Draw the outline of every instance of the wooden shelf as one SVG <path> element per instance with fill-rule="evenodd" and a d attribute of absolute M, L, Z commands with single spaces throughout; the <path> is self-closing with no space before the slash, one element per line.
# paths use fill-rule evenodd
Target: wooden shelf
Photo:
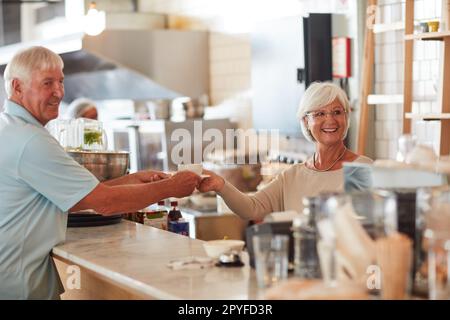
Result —
<path fill-rule="evenodd" d="M 367 96 L 367 103 L 370 105 L 394 104 L 403 104 L 403 95 L 386 95 L 372 94 Z"/>
<path fill-rule="evenodd" d="M 405 25 L 404 21 L 400 21 L 391 23 L 383 24 L 374 24 L 372 29 L 373 33 L 377 34 L 386 32 L 393 31 L 404 30 Z"/>
<path fill-rule="evenodd" d="M 433 32 L 414 34 L 409 34 L 405 35 L 404 39 L 408 41 L 411 40 L 420 40 L 427 41 L 425 40 L 432 41 L 443 41 L 445 37 L 450 37 L 450 31 L 447 31 L 443 32 Z"/>
<path fill-rule="evenodd" d="M 408 119 L 420 120 L 425 121 L 431 121 L 446 120 L 450 120 L 450 113 L 434 113 L 422 114 L 410 113 L 406 113 L 405 116 Z"/>

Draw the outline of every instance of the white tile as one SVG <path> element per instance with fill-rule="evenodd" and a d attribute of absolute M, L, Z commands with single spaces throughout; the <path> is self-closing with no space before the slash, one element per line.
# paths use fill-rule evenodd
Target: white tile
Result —
<path fill-rule="evenodd" d="M 396 46 L 395 51 L 396 49 L 396 62 L 403 62 L 404 60 L 404 49 L 403 42 L 399 43 L 397 43 Z"/>
<path fill-rule="evenodd" d="M 425 18 L 424 15 L 424 1 L 422 0 L 418 0 L 413 3 L 415 3 L 414 14 L 415 19 L 416 19 L 420 20 Z"/>
<path fill-rule="evenodd" d="M 428 99 L 428 97 L 437 98 L 437 93 L 433 85 L 433 82 L 430 80 L 425 82 L 424 90 L 424 94 Z"/>
<path fill-rule="evenodd" d="M 390 50 L 391 44 L 384 44 L 381 46 L 381 50 L 382 58 L 383 63 L 387 63 L 391 62 L 392 58 L 390 55 Z"/>
<path fill-rule="evenodd" d="M 396 106 L 397 108 L 397 122 L 399 122 L 401 126 L 403 119 L 403 105 L 398 105 Z"/>
<path fill-rule="evenodd" d="M 420 98 L 423 99 L 425 90 L 424 82 L 422 81 L 418 81 L 413 83 L 413 94 L 414 98 L 418 97 L 420 100 Z"/>
<path fill-rule="evenodd" d="M 427 113 L 431 113 L 431 103 L 429 102 L 420 102 L 420 113 L 424 114 Z"/>
<path fill-rule="evenodd" d="M 426 0 L 428 1 L 424 2 L 424 16 L 428 19 L 433 19 L 435 16 L 435 1 L 433 0 Z"/>
<path fill-rule="evenodd" d="M 434 134 L 434 130 L 435 128 L 432 123 L 436 121 L 428 121 L 426 127 L 426 140 L 431 142 L 433 139 L 435 135 Z"/>
<path fill-rule="evenodd" d="M 376 65 L 382 63 L 383 59 L 382 54 L 382 46 L 384 45 L 375 45 L 375 49 L 374 60 Z"/>
<path fill-rule="evenodd" d="M 386 108 L 386 106 L 384 105 L 377 105 L 375 111 L 376 116 L 376 120 L 378 120 L 382 121 L 387 119 L 385 110 Z"/>
<path fill-rule="evenodd" d="M 403 82 L 404 78 L 404 67 L 403 63 L 397 63 L 396 70 L 397 68 L 397 81 L 402 82 Z M 397 91 L 398 93 L 402 92 L 402 89 Z M 401 88 L 403 87 L 400 82 L 400 86 Z"/>
<path fill-rule="evenodd" d="M 398 120 L 393 123 L 393 129 L 394 133 L 398 140 L 398 138 L 402 133 L 403 127 L 402 122 L 403 124 L 403 120 Z M 403 114 L 400 115 L 403 116 Z"/>
<path fill-rule="evenodd" d="M 388 23 L 392 22 L 391 13 L 391 9 L 392 9 L 390 5 L 386 5 L 382 7 L 383 24 L 384 23 Z"/>
<path fill-rule="evenodd" d="M 416 101 L 412 102 L 412 113 L 420 113 L 420 103 Z"/>
<path fill-rule="evenodd" d="M 431 62 L 430 60 L 431 77 L 434 79 L 438 78 L 440 76 L 439 67 L 440 67 L 439 60 L 432 60 Z"/>
<path fill-rule="evenodd" d="M 385 123 L 382 121 L 375 121 L 375 135 L 376 139 L 384 139 L 385 137 L 385 133 L 383 124 Z"/>
<path fill-rule="evenodd" d="M 413 81 L 418 81 L 420 78 L 420 65 L 421 65 L 420 61 L 414 61 L 413 64 Z"/>
<path fill-rule="evenodd" d="M 397 21 L 401 21 L 402 19 L 402 8 L 400 3 L 393 5 L 392 6 L 391 13 L 391 17 L 394 22 Z"/>
<path fill-rule="evenodd" d="M 391 159 L 395 159 L 396 157 L 398 148 L 397 141 L 390 141 L 389 144 L 388 158 Z"/>
<path fill-rule="evenodd" d="M 397 120 L 398 116 L 398 113 L 396 108 L 391 105 L 388 105 L 386 109 L 386 119 L 389 120 Z"/>
<path fill-rule="evenodd" d="M 376 64 L 375 67 L 375 77 L 376 81 L 384 81 L 383 76 L 382 67 L 383 69 L 383 64 Z"/>
<path fill-rule="evenodd" d="M 414 42 L 414 60 L 422 60 L 424 55 L 423 50 L 423 43 L 421 41 L 418 41 Z"/>
<path fill-rule="evenodd" d="M 442 0 L 438 0 L 436 1 L 435 12 L 435 17 L 438 18 L 442 17 Z"/>
<path fill-rule="evenodd" d="M 388 157 L 389 149 L 389 145 L 387 140 L 377 140 L 375 144 L 377 158 L 383 159 L 387 159 Z"/>
<path fill-rule="evenodd" d="M 434 113 L 440 113 L 441 111 L 441 109 L 439 104 L 436 100 L 435 102 L 432 102 L 431 105 L 431 112 Z"/>
<path fill-rule="evenodd" d="M 431 78 L 431 66 L 429 61 L 425 60 L 420 62 L 420 80 L 427 80 Z"/>
<path fill-rule="evenodd" d="M 416 124 L 416 131 L 415 135 L 417 136 L 418 140 L 422 141 L 426 141 L 426 133 L 427 135 L 426 128 L 426 122 L 424 121 L 417 121 Z"/>

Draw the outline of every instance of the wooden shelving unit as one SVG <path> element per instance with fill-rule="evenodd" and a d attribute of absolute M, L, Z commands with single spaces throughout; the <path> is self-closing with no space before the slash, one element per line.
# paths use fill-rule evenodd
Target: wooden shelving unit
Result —
<path fill-rule="evenodd" d="M 406 113 L 405 116 L 408 119 L 423 121 L 433 121 L 446 120 L 450 120 L 450 113 L 432 113 L 422 114 L 410 113 Z"/>
<path fill-rule="evenodd" d="M 403 134 L 411 133 L 411 121 L 442 121 L 441 125 L 440 140 L 440 155 L 450 155 L 450 115 L 450 0 L 442 0 L 444 5 L 442 14 L 441 25 L 443 21 L 446 28 L 444 31 L 414 34 L 414 0 L 406 0 L 405 5 L 405 18 L 403 24 L 397 22 L 386 24 L 376 24 L 371 28 L 366 28 L 364 50 L 364 55 L 362 69 L 363 70 L 361 88 L 361 103 L 360 124 L 358 136 L 358 145 L 357 152 L 365 155 L 368 131 L 368 108 L 370 105 L 403 104 Z M 420 114 L 412 113 L 413 93 L 413 50 L 415 41 L 443 41 L 444 50 L 442 68 L 440 71 L 441 75 L 441 79 L 438 98 L 438 102 L 441 107 L 439 113 Z M 373 77 L 374 53 L 374 34 L 378 33 L 391 32 L 398 30 L 404 30 L 404 86 L 403 95 L 381 95 L 371 94 Z M 367 6 L 377 5 L 377 0 L 369 0 Z M 425 100 L 431 98 L 421 97 L 420 101 Z"/>
<path fill-rule="evenodd" d="M 411 133 L 411 120 L 428 121 L 441 121 L 440 144 L 440 155 L 448 155 L 450 152 L 450 120 L 450 91 L 449 85 L 450 81 L 450 32 L 448 22 L 450 15 L 450 8 L 448 0 L 443 0 L 446 8 L 442 14 L 447 30 L 436 32 L 414 34 L 414 0 L 406 0 L 405 15 L 405 36 L 404 89 L 404 97 L 403 110 L 404 114 L 403 123 L 403 134 Z M 413 91 L 413 57 L 414 41 L 442 41 L 444 49 L 441 73 L 441 79 L 439 91 L 438 102 L 441 107 L 441 113 L 421 114 L 412 113 Z"/>
<path fill-rule="evenodd" d="M 395 31 L 404 30 L 404 22 L 402 21 L 398 21 L 396 22 L 385 24 L 374 24 L 373 29 L 373 33 L 375 34 L 387 32 L 391 31 Z"/>
<path fill-rule="evenodd" d="M 437 41 L 444 41 L 445 38 L 450 37 L 450 31 L 447 31 L 443 32 L 432 32 L 416 34 L 406 34 L 404 39 L 406 40 L 410 40 Z"/>
<path fill-rule="evenodd" d="M 382 95 L 372 94 L 367 96 L 367 103 L 370 105 L 394 104 L 403 104 L 403 95 Z"/>

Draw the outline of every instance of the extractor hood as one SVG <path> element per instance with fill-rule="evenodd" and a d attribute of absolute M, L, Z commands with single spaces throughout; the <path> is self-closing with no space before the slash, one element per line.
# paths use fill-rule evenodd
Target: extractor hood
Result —
<path fill-rule="evenodd" d="M 101 58 L 83 49 L 73 52 L 60 54 L 64 62 L 65 86 L 65 94 L 64 101 L 70 102 L 79 97 L 88 97 L 94 100 L 111 100 L 115 99 L 148 100 L 173 99 L 182 95 L 158 84 L 147 77 L 137 72 L 121 66 L 113 62 Z"/>
<path fill-rule="evenodd" d="M 118 30 L 106 31 L 98 37 L 92 37 L 76 34 L 52 40 L 23 43 L 0 47 L 0 71 L 2 75 L 6 64 L 17 50 L 35 45 L 42 45 L 60 54 L 64 62 L 65 84 L 65 94 L 64 101 L 69 103 L 77 97 L 86 97 L 96 100 L 126 99 L 133 100 L 149 100 L 172 99 L 182 96 L 189 96 L 196 97 L 208 92 L 209 77 L 208 60 L 208 38 L 206 32 L 177 31 L 161 29 L 162 30 Z"/>

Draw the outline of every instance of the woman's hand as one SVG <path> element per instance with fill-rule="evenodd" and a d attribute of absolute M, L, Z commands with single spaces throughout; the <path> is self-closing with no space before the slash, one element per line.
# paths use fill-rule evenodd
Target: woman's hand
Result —
<path fill-rule="evenodd" d="M 181 171 L 176 173 L 167 180 L 168 183 L 170 183 L 171 196 L 173 197 L 182 198 L 191 195 L 192 193 L 199 184 L 201 179 L 198 175 L 192 172 L 188 171 Z"/>
<path fill-rule="evenodd" d="M 203 174 L 211 176 L 208 178 L 203 178 L 201 182 L 197 189 L 201 192 L 207 192 L 212 191 L 219 192 L 223 189 L 225 182 L 225 180 L 221 177 L 213 172 L 208 170 L 203 170 Z"/>

